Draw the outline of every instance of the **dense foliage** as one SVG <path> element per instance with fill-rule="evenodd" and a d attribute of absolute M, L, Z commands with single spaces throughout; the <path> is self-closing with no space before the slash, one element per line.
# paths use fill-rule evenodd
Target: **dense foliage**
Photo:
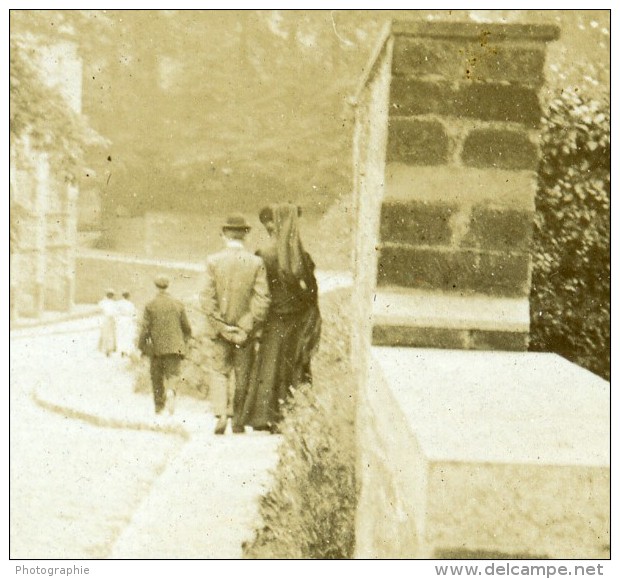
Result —
<path fill-rule="evenodd" d="M 244 546 L 245 558 L 322 559 L 352 558 L 354 546 L 354 526 L 356 502 L 354 417 L 355 413 L 355 388 L 349 360 L 349 291 L 339 291 L 322 296 L 321 304 L 324 326 L 321 346 L 313 365 L 314 385 L 296 390 L 282 426 L 283 439 L 279 449 L 279 459 L 271 489 L 261 498 L 260 511 L 262 522 L 252 541 Z"/>
<path fill-rule="evenodd" d="M 19 32 L 20 27 L 16 26 L 12 31 L 10 38 L 10 75 L 9 79 L 10 111 L 9 122 L 11 147 L 26 137 L 32 147 L 48 154 L 54 174 L 62 178 L 74 181 L 84 172 L 86 148 L 105 145 L 106 141 L 91 128 L 86 118 L 71 108 L 58 87 L 51 82 L 49 73 L 43 65 L 45 52 L 51 45 L 72 40 L 65 32 L 50 34 L 39 29 L 36 25 L 41 20 L 35 15 L 28 20 L 31 30 Z M 15 16 L 12 21 L 19 22 L 20 18 Z"/>
<path fill-rule="evenodd" d="M 560 96 L 550 102 L 548 112 L 543 120 L 542 148 L 533 257 L 534 261 L 531 300 L 531 349 L 556 352 L 608 379 L 610 374 L 610 102 L 603 96 L 600 100 L 581 96 L 575 91 L 563 91 Z"/>

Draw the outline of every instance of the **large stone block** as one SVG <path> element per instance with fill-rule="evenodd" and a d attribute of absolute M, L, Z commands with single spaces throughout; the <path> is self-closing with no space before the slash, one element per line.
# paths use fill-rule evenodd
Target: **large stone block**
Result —
<path fill-rule="evenodd" d="M 610 557 L 610 396 L 609 383 L 555 355 L 536 353 L 482 352 L 409 348 L 373 348 L 369 379 L 360 392 L 358 476 L 362 482 L 356 526 L 360 532 L 355 555 L 359 558 L 415 558 L 458 557 L 587 559 Z M 410 543 L 400 538 L 415 538 Z"/>
<path fill-rule="evenodd" d="M 532 171 L 513 171 L 490 168 L 457 167 L 450 165 L 438 167 L 411 166 L 400 163 L 388 163 L 385 169 L 385 201 L 395 201 L 416 200 L 429 203 L 442 203 L 459 206 L 468 205 L 491 205 L 495 207 L 533 212 L 535 208 L 536 173 Z"/>
<path fill-rule="evenodd" d="M 529 127 L 535 127 L 539 125 L 542 113 L 537 93 L 532 89 L 515 86 L 476 82 L 463 85 L 455 96 L 454 115 L 490 121 L 518 122 Z"/>
<path fill-rule="evenodd" d="M 529 341 L 527 332 L 497 332 L 482 330 L 465 330 L 449 328 L 419 327 L 411 325 L 401 325 L 377 321 L 373 326 L 372 339 L 373 345 L 378 346 L 472 350 L 515 351 L 527 351 Z"/>
<path fill-rule="evenodd" d="M 451 349 L 469 349 L 469 331 L 448 328 L 416 327 L 409 325 L 403 325 L 383 324 L 378 322 L 373 325 L 372 342 L 375 346 L 413 347 Z"/>
<path fill-rule="evenodd" d="M 514 296 L 529 296 L 531 258 L 529 253 L 489 252 L 480 252 L 479 270 L 481 274 L 476 279 L 470 289 L 491 295 Z"/>
<path fill-rule="evenodd" d="M 434 40 L 418 38 L 395 37 L 392 69 L 395 76 L 410 76 L 420 78 L 449 79 L 464 79 L 466 66 L 464 53 L 462 45 L 450 41 Z"/>
<path fill-rule="evenodd" d="M 450 218 L 457 209 L 456 205 L 438 204 L 432 204 L 425 202 L 410 201 L 406 202 L 393 202 L 387 201 L 382 205 L 381 212 L 380 241 L 393 242 L 414 245 L 432 245 L 441 244 L 446 245 L 450 243 L 451 235 Z"/>
<path fill-rule="evenodd" d="M 478 119 L 488 121 L 518 122 L 531 127 L 539 126 L 541 111 L 537 93 L 532 89 L 505 85 L 467 81 L 456 86 L 452 83 L 432 81 L 423 81 L 408 77 L 394 77 L 391 88 L 390 111 L 391 115 L 411 115 L 434 114 Z"/>
<path fill-rule="evenodd" d="M 430 469 L 429 486 L 434 486 L 437 492 L 430 500 L 428 543 L 441 546 L 432 549 L 430 557 L 453 558 L 470 558 L 477 556 L 484 558 L 573 559 L 605 558 L 609 556 L 608 514 L 610 481 L 608 468 L 583 465 L 546 464 L 542 459 L 539 465 L 511 463 L 508 457 L 506 462 L 479 464 L 436 464 Z M 470 535 L 469 540 L 463 541 L 465 535 Z"/>
<path fill-rule="evenodd" d="M 454 91 L 451 85 L 440 81 L 426 81 L 420 80 L 416 77 L 406 77 L 394 76 L 392 80 L 390 91 L 390 116 L 407 116 L 429 114 L 452 115 L 453 105 Z"/>
<path fill-rule="evenodd" d="M 473 330 L 469 332 L 469 349 L 476 350 L 515 351 L 527 351 L 529 343 L 529 334 L 527 331 L 523 332 Z"/>
<path fill-rule="evenodd" d="M 447 162 L 449 155 L 449 139 L 444 127 L 439 121 L 426 121 L 410 119 L 390 118 L 388 128 L 387 161 L 401 162 L 411 165 L 437 165 Z"/>
<path fill-rule="evenodd" d="M 495 250 L 525 252 L 529 251 L 533 225 L 534 212 L 491 207 L 483 205 L 478 205 L 472 208 L 468 230 L 461 242 L 461 246 Z"/>
<path fill-rule="evenodd" d="M 554 25 L 524 24 L 479 23 L 462 21 L 439 21 L 405 20 L 394 20 L 392 27 L 392 34 L 397 37 L 413 37 L 435 39 L 450 39 L 454 41 L 463 42 L 476 40 L 483 43 L 490 40 L 506 42 L 511 41 L 527 41 L 548 42 L 559 38 L 559 27 Z"/>
<path fill-rule="evenodd" d="M 487 295 L 506 296 L 528 296 L 529 290 L 530 258 L 528 254 L 471 250 L 465 249 L 416 247 L 393 244 L 381 244 L 379 249 L 377 281 L 378 286 L 394 286 L 452 292 L 476 292 Z"/>
<path fill-rule="evenodd" d="M 466 291 L 476 285 L 473 280 L 478 277 L 478 256 L 476 252 L 447 249 L 434 249 L 396 245 L 382 244 L 379 249 L 377 286 L 394 286 L 449 291 Z"/>
<path fill-rule="evenodd" d="M 470 60 L 470 78 L 473 80 L 503 82 L 508 82 L 512 84 L 538 87 L 542 85 L 544 81 L 545 50 L 543 46 L 504 44 L 495 43 L 491 37 L 489 42 L 483 45 L 474 60 Z"/>
<path fill-rule="evenodd" d="M 527 332 L 489 332 L 485 330 L 459 330 L 448 328 L 429 328 L 378 322 L 372 328 L 372 343 L 376 346 L 388 346 L 406 348 L 440 348 L 446 350 L 487 350 L 511 352 L 526 352 L 529 341 Z"/>
<path fill-rule="evenodd" d="M 510 43 L 500 44 L 490 37 L 481 33 L 478 41 L 466 41 L 439 39 L 397 37 L 394 48 L 393 71 L 396 76 L 413 76 L 425 79 L 442 79 L 450 81 L 473 80 L 487 82 L 506 82 L 523 86 L 539 87 L 544 82 L 544 69 L 545 53 L 543 48 L 539 46 Z"/>
<path fill-rule="evenodd" d="M 492 167 L 500 169 L 517 170 L 537 170 L 539 160 L 537 147 L 525 132 L 499 129 L 480 129 L 471 131 L 464 141 L 461 157 L 464 164 L 476 167 Z"/>

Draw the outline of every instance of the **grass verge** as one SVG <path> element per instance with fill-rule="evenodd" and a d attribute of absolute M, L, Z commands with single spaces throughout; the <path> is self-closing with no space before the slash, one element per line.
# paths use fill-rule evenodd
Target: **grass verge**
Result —
<path fill-rule="evenodd" d="M 355 413 L 355 385 L 349 361 L 350 333 L 349 313 L 350 290 L 339 290 L 321 296 L 321 307 L 324 324 L 321 345 L 313 363 L 314 382 L 312 386 L 302 386 L 293 395 L 281 427 L 283 439 L 279 449 L 279 460 L 274 475 L 274 482 L 269 492 L 260 499 L 261 522 L 253 539 L 244 545 L 244 557 L 262 559 L 343 559 L 352 557 L 354 546 L 354 522 L 356 502 L 354 417 Z"/>

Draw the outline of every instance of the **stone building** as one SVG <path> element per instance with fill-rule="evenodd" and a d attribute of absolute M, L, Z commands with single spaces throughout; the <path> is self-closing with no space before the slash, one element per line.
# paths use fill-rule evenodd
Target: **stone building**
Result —
<path fill-rule="evenodd" d="M 32 148 L 29 137 L 25 136 L 12 145 L 10 155 L 10 220 L 11 232 L 10 247 L 11 267 L 10 276 L 11 298 L 11 320 L 21 317 L 40 317 L 45 310 L 67 311 L 72 308 L 74 300 L 77 198 L 78 192 L 77 187 L 54 174 L 51 168 L 48 153 Z M 71 109 L 77 113 L 81 112 L 82 65 L 74 44 L 66 42 L 48 47 L 38 55 L 48 86 L 57 89 Z"/>

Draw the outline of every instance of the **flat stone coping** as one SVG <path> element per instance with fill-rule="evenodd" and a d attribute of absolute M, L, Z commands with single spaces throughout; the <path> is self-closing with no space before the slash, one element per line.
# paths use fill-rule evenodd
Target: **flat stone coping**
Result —
<path fill-rule="evenodd" d="M 523 352 L 493 352 L 385 347 L 372 347 L 372 363 L 377 364 L 390 390 L 409 423 L 428 460 L 442 461 L 610 467 L 610 386 L 608 382 L 555 354 Z"/>
<path fill-rule="evenodd" d="M 439 172 L 435 166 L 411 166 L 401 162 L 391 161 L 385 164 L 385 189 L 384 202 L 420 202 L 432 204 L 444 203 L 457 205 L 462 208 L 482 204 L 491 208 L 503 208 L 534 212 L 535 208 L 534 192 L 536 188 L 537 173 L 531 170 L 511 170 L 457 166 L 442 166 Z M 458 182 L 458 187 L 453 186 Z"/>
<path fill-rule="evenodd" d="M 395 289 L 377 289 L 373 302 L 373 324 L 378 325 L 419 327 L 461 330 L 475 330 L 525 332 L 529 332 L 529 302 L 527 298 L 511 298 L 477 295 L 465 296 L 419 290 Z"/>
<path fill-rule="evenodd" d="M 392 25 L 392 34 L 397 35 L 438 38 L 471 38 L 478 39 L 482 36 L 486 37 L 488 41 L 521 40 L 542 41 L 550 41 L 557 40 L 560 35 L 560 27 L 549 24 L 523 24 L 481 23 L 464 21 L 456 22 L 440 21 L 428 22 L 416 20 L 395 20 Z"/>

